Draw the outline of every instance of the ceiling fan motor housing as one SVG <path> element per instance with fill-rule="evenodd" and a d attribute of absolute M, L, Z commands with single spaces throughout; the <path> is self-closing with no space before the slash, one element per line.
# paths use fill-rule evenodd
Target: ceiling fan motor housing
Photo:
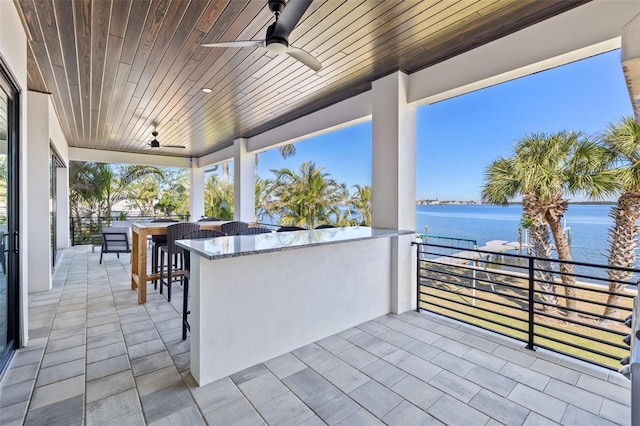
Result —
<path fill-rule="evenodd" d="M 154 130 L 155 131 L 152 131 L 153 140 L 149 143 L 150 147 L 155 148 L 159 148 L 160 146 L 159 141 L 156 139 L 158 135 L 158 132 Z"/>
<path fill-rule="evenodd" d="M 274 37 L 273 35 L 276 24 L 276 21 L 268 27 L 266 37 L 266 48 L 271 52 L 275 54 L 281 54 L 286 52 L 289 46 L 287 38 L 278 37 Z"/>
<path fill-rule="evenodd" d="M 281 13 L 284 9 L 286 5 L 285 1 L 283 0 L 269 0 L 268 3 L 269 8 L 271 12 L 277 15 Z"/>

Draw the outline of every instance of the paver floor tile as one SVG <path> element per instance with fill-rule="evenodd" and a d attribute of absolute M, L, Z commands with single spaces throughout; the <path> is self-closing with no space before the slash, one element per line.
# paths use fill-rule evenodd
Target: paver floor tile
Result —
<path fill-rule="evenodd" d="M 403 399 L 394 392 L 374 381 L 370 380 L 349 394 L 353 399 L 377 417 L 382 418 L 394 408 L 401 403 Z"/>
<path fill-rule="evenodd" d="M 206 413 L 205 418 L 208 424 L 212 426 L 226 426 L 236 424 L 250 426 L 264 425 L 264 421 L 246 399 L 242 398 L 233 401 L 215 410 Z M 290 413 L 292 419 L 296 417 L 296 413 L 287 412 L 283 413 L 278 413 L 278 407 L 274 407 L 271 411 L 274 419 L 287 418 Z"/>

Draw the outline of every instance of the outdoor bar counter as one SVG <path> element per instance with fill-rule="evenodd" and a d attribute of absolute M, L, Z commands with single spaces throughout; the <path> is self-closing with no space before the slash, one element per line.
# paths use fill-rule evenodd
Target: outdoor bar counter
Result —
<path fill-rule="evenodd" d="M 392 243 L 411 237 L 412 232 L 364 227 L 347 227 L 194 240 L 181 240 L 176 243 L 191 252 L 190 309 L 191 344 L 190 349 L 191 373 L 199 385 L 203 385 L 390 312 L 391 298 Z"/>

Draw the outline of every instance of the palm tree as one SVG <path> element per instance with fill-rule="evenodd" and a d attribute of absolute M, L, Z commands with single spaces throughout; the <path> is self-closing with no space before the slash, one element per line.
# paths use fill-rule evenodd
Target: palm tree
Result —
<path fill-rule="evenodd" d="M 296 153 L 296 149 L 294 145 L 292 144 L 288 144 L 278 147 L 278 148 L 284 160 L 295 155 Z"/>
<path fill-rule="evenodd" d="M 156 167 L 135 165 L 113 165 L 105 163 L 85 162 L 87 163 L 72 162 L 70 174 L 70 190 L 76 194 L 76 199 L 84 201 L 99 216 L 110 216 L 112 207 L 116 203 L 127 198 L 131 187 L 136 181 L 150 174 L 163 177 L 162 171 Z"/>
<path fill-rule="evenodd" d="M 609 264 L 616 267 L 631 268 L 635 266 L 636 251 L 640 229 L 637 224 L 640 217 L 640 124 L 632 117 L 624 117 L 617 122 L 609 125 L 606 131 L 601 137 L 606 146 L 616 155 L 618 160 L 623 165 L 616 172 L 622 193 L 619 197 L 616 206 L 612 208 L 610 215 L 614 220 L 614 225 L 609 233 L 610 239 Z M 609 291 L 616 293 L 608 296 L 607 304 L 612 306 L 607 306 L 604 311 L 603 316 L 611 318 L 619 318 L 620 312 L 617 306 L 621 303 L 619 294 L 626 286 L 621 282 L 630 281 L 632 273 L 615 270 L 609 270 Z M 606 317 L 602 322 L 607 323 Z"/>
<path fill-rule="evenodd" d="M 72 221 L 84 228 L 83 219 L 89 218 L 89 225 L 81 233 L 88 235 L 97 231 L 103 224 L 103 218 L 111 216 L 111 209 L 114 204 L 125 199 L 130 199 L 135 191 L 135 185 L 140 179 L 144 179 L 149 176 L 162 176 L 162 171 L 155 167 L 128 165 L 122 165 L 118 166 L 104 163 L 71 161 L 69 171 L 69 190 L 70 207 L 72 214 Z"/>
<path fill-rule="evenodd" d="M 272 180 L 268 179 L 257 178 L 255 184 L 255 207 L 256 221 L 260 223 L 264 220 L 265 216 L 269 217 L 270 221 L 273 216 L 273 212 L 269 210 L 271 204 L 273 183 Z"/>
<path fill-rule="evenodd" d="M 518 195 L 522 195 L 523 217 L 523 222 L 529 230 L 533 255 L 541 260 L 536 261 L 536 277 L 543 292 L 539 298 L 546 303 L 543 309 L 548 310 L 552 306 L 558 305 L 553 282 L 552 265 L 550 261 L 541 259 L 551 259 L 551 242 L 548 227 L 544 219 L 544 213 L 540 206 L 534 191 L 522 186 L 520 178 L 521 171 L 518 162 L 513 158 L 500 158 L 489 165 L 485 173 L 485 182 L 482 192 L 482 200 L 491 204 L 506 205 Z"/>
<path fill-rule="evenodd" d="M 222 164 L 222 181 L 228 183 L 229 181 L 229 163 L 228 161 Z"/>
<path fill-rule="evenodd" d="M 280 212 L 282 224 L 313 227 L 321 223 L 335 222 L 340 214 L 339 206 L 345 201 L 339 184 L 327 173 L 323 173 L 321 168 L 317 168 L 313 162 L 307 161 L 302 164 L 298 173 L 286 168 L 271 171 L 276 175 L 271 187 L 273 198 L 268 207 L 268 211 Z"/>
<path fill-rule="evenodd" d="M 350 203 L 354 206 L 358 213 L 359 217 L 359 225 L 370 226 L 372 219 L 371 202 L 371 187 L 367 185 L 362 186 L 358 184 L 354 185 L 355 191 L 351 198 Z"/>
<path fill-rule="evenodd" d="M 274 212 L 268 209 L 272 208 L 271 197 L 274 182 L 269 179 L 262 179 L 258 176 L 259 154 L 255 154 L 254 166 L 255 188 L 255 204 L 256 220 L 259 224 L 264 218 L 266 214 L 271 222 Z M 278 148 L 283 159 L 286 159 L 296 154 L 296 147 L 292 144 L 286 144 Z"/>
<path fill-rule="evenodd" d="M 295 155 L 296 153 L 296 149 L 294 144 L 288 144 L 277 147 L 283 159 L 286 159 Z M 255 161 L 255 174 L 256 182 L 258 179 L 258 175 L 259 155 L 256 153 L 254 163 Z"/>
<path fill-rule="evenodd" d="M 233 218 L 233 205 L 234 189 L 232 184 L 224 180 L 223 176 L 220 182 L 217 175 L 210 175 L 205 183 L 205 189 L 204 193 L 205 197 L 205 215 L 225 219 L 229 219 Z"/>
<path fill-rule="evenodd" d="M 190 198 L 189 176 L 186 169 L 176 169 L 170 168 L 165 170 L 163 181 L 163 190 L 158 201 L 154 206 L 154 210 L 158 211 L 167 216 L 173 215 L 184 216 L 188 216 L 190 211 L 189 197 Z"/>
<path fill-rule="evenodd" d="M 564 261 L 572 261 L 570 248 L 562 227 L 561 220 L 568 207 L 568 201 L 564 194 L 584 193 L 591 198 L 600 198 L 611 193 L 615 184 L 611 173 L 605 172 L 611 163 L 611 155 L 603 146 L 585 137 L 582 133 L 562 131 L 551 135 L 542 133 L 532 134 L 523 138 L 516 144 L 514 157 L 508 159 L 500 158 L 490 165 L 486 174 L 486 183 L 483 189 L 483 198 L 490 203 L 504 205 L 517 196 L 522 196 L 523 214 L 531 223 L 533 250 L 535 257 L 550 258 L 550 253 L 546 225 L 548 225 L 554 238 L 559 260 Z M 560 270 L 569 317 L 576 318 L 575 281 L 572 264 L 560 261 Z M 557 303 L 554 284 L 539 282 L 543 292 L 552 293 L 541 295 L 544 301 L 551 304 Z M 548 277 L 539 277 L 544 281 L 551 281 Z"/>

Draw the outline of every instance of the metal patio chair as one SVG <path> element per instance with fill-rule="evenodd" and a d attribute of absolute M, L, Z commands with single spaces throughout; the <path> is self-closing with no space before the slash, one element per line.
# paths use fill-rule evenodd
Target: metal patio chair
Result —
<path fill-rule="evenodd" d="M 190 313 L 188 306 L 189 283 L 190 277 L 190 252 L 186 249 L 184 252 L 184 261 L 183 274 L 184 278 L 183 287 L 183 299 L 182 322 L 182 340 L 186 340 L 188 329 L 190 332 L 190 325 L 188 321 L 188 316 Z M 206 239 L 227 236 L 225 233 L 213 230 L 196 230 L 183 235 L 181 239 Z"/>
<path fill-rule="evenodd" d="M 238 235 L 242 231 L 249 228 L 249 224 L 245 222 L 237 221 L 232 221 L 221 225 L 221 231 L 225 233 L 229 236 Z"/>
<path fill-rule="evenodd" d="M 196 223 L 190 223 L 178 223 L 167 226 L 167 245 L 161 247 L 160 268 L 160 293 L 163 294 L 163 287 L 167 285 L 167 300 L 171 302 L 171 293 L 172 283 L 175 277 L 182 276 L 183 272 L 179 265 L 184 265 L 183 258 L 185 250 L 175 244 L 175 240 L 183 239 L 184 235 L 194 231 L 198 231 L 200 226 Z M 166 271 L 165 268 L 165 253 L 167 258 Z"/>
<path fill-rule="evenodd" d="M 273 232 L 269 229 L 262 227 L 250 227 L 248 228 L 243 230 L 238 233 L 237 235 L 253 235 L 260 234 L 269 233 Z"/>
<path fill-rule="evenodd" d="M 102 245 L 99 263 L 101 264 L 103 259 L 103 254 L 108 253 L 116 253 L 118 258 L 120 253 L 131 253 L 131 248 L 129 242 L 129 231 L 127 228 L 117 227 L 106 227 L 101 229 L 102 237 Z"/>
<path fill-rule="evenodd" d="M 295 226 L 282 226 L 275 232 L 286 232 L 295 231 L 306 230 L 306 229 L 301 227 Z"/>

